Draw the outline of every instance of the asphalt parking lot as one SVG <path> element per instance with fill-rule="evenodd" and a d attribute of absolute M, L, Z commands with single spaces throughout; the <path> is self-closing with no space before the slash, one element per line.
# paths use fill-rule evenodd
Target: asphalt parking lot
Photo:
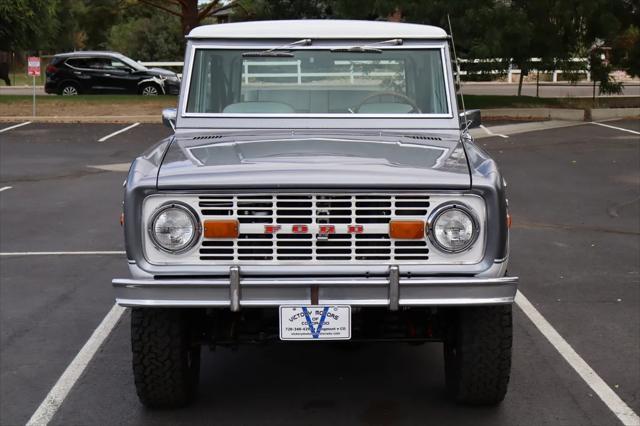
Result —
<path fill-rule="evenodd" d="M 193 406 L 175 411 L 148 411 L 137 402 L 130 365 L 129 316 L 125 313 L 59 406 L 50 424 L 60 425 L 137 424 L 328 424 L 618 425 L 620 420 L 520 308 L 516 307 L 513 368 L 509 394 L 498 408 L 472 408 L 455 405 L 445 398 L 441 345 L 416 346 L 373 344 L 349 350 L 333 345 L 288 344 L 203 351 L 200 396 Z M 121 166 L 170 132 L 160 125 L 142 124 L 101 142 L 97 141 L 127 126 L 114 124 L 30 124 L 2 132 L 15 123 L 0 123 L 0 362 L 0 425 L 18 425 L 27 422 L 113 305 L 110 279 L 127 274 L 119 217 L 124 170 Z M 604 123 L 617 128 L 586 124 L 500 137 L 488 137 L 477 140 L 498 160 L 508 180 L 511 211 L 514 218 L 511 240 L 512 260 L 509 274 L 521 276 L 521 292 L 575 351 L 635 413 L 640 413 L 640 135 L 640 120 L 620 120 Z"/>

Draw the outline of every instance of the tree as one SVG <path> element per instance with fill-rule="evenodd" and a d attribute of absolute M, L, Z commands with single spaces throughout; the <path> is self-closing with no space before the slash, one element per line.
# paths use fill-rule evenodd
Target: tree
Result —
<path fill-rule="evenodd" d="M 319 19 L 326 18 L 331 16 L 331 8 L 327 1 L 319 0 L 238 0 L 235 2 L 234 15 L 234 20 L 266 20 L 289 19 Z"/>
<path fill-rule="evenodd" d="M 485 24 L 479 28 L 493 27 L 497 29 L 494 33 L 495 42 L 480 42 L 480 46 L 492 46 L 483 54 L 490 54 L 496 57 L 509 58 L 521 71 L 517 95 L 521 95 L 524 76 L 533 68 L 540 70 L 554 70 L 559 64 L 568 63 L 571 57 L 587 55 L 589 47 L 598 35 L 609 34 L 617 25 L 619 12 L 612 5 L 616 3 L 623 3 L 628 0 L 538 0 L 534 2 L 527 0 L 512 0 L 508 2 L 496 1 L 488 16 L 483 19 Z M 539 62 L 531 63 L 531 58 L 541 58 Z M 476 54 L 483 50 L 475 48 Z"/>
<path fill-rule="evenodd" d="M 81 13 L 77 14 L 78 23 L 80 28 L 86 35 L 86 43 L 88 48 L 95 49 L 105 49 L 107 45 L 107 40 L 109 36 L 111 27 L 119 23 L 124 18 L 126 18 L 126 14 L 127 9 L 123 7 L 123 0 L 101 0 L 97 1 L 93 0 L 82 0 L 84 7 Z"/>
<path fill-rule="evenodd" d="M 592 49 L 589 56 L 590 71 L 594 86 L 594 101 L 595 99 L 595 91 L 596 83 L 599 83 L 599 94 L 602 95 L 621 94 L 623 90 L 623 84 L 620 82 L 616 82 L 611 75 L 613 68 L 606 56 L 605 49 L 600 45 L 595 45 Z"/>
<path fill-rule="evenodd" d="M 236 2 L 232 0 L 226 3 L 221 0 L 213 0 L 199 8 L 198 0 L 138 0 L 139 3 L 153 7 L 180 18 L 182 32 L 185 36 L 194 28 L 201 25 L 202 21 L 211 16 L 217 13 L 234 7 Z"/>
<path fill-rule="evenodd" d="M 586 4 L 580 4 L 589 13 L 584 13 L 582 33 L 583 37 L 584 55 L 589 57 L 589 64 L 593 80 L 600 83 L 599 94 L 614 94 L 622 92 L 623 84 L 609 75 L 613 69 L 623 69 L 632 76 L 640 76 L 640 34 L 638 30 L 640 26 L 640 4 L 635 0 L 585 0 Z"/>
<path fill-rule="evenodd" d="M 627 71 L 627 73 L 633 77 L 640 77 L 640 28 L 634 25 L 632 25 L 613 41 L 612 55 L 612 62 L 620 66 Z"/>
<path fill-rule="evenodd" d="M 65 25 L 60 25 L 58 32 L 50 35 L 51 49 L 58 52 L 90 48 L 95 50 L 105 48 L 109 29 L 120 20 L 121 16 L 120 0 L 103 0 L 99 2 L 80 0 L 59 0 L 55 18 Z"/>
<path fill-rule="evenodd" d="M 532 55 L 533 33 L 533 25 L 526 9 L 520 3 L 527 2 L 515 0 L 510 1 L 484 0 L 434 0 L 427 2 L 416 0 L 395 1 L 391 0 L 374 0 L 368 8 L 369 0 L 337 0 L 333 6 L 337 14 L 355 16 L 366 19 L 384 19 L 399 11 L 403 21 L 417 23 L 434 25 L 444 28 L 449 32 L 449 19 L 454 33 L 457 52 L 461 58 L 507 58 L 500 63 L 492 62 L 489 66 L 500 67 L 499 71 L 506 72 L 512 60 L 522 71 L 518 94 L 521 93 L 522 79 L 530 68 L 529 59 Z"/>
<path fill-rule="evenodd" d="M 603 23 L 599 22 L 598 32 L 594 35 L 606 40 L 611 48 L 611 55 L 610 59 L 613 66 L 624 70 L 632 76 L 640 76 L 640 3 L 636 0 L 611 0 L 610 10 L 608 20 Z"/>
<path fill-rule="evenodd" d="M 58 24 L 56 17 L 56 12 L 58 5 L 58 0 L 13 0 L 11 1 L 0 1 L 0 51 L 15 51 L 47 49 L 50 45 L 50 37 L 57 32 Z"/>
<path fill-rule="evenodd" d="M 128 19 L 110 28 L 107 44 L 108 48 L 122 53 L 136 60 L 149 61 L 175 61 L 183 56 L 184 40 L 178 20 L 166 14 L 150 14 L 129 15 Z"/>
<path fill-rule="evenodd" d="M 451 19 L 458 55 L 462 58 L 503 58 L 503 62 L 487 64 L 504 72 L 513 64 L 521 70 L 517 94 L 521 94 L 525 75 L 533 68 L 540 70 L 554 70 L 557 66 L 576 65 L 568 60 L 573 56 L 588 56 L 590 47 L 596 38 L 602 38 L 608 42 L 615 41 L 612 56 L 612 64 L 623 68 L 633 75 L 639 74 L 640 46 L 637 28 L 640 28 L 640 14 L 637 0 L 505 0 L 271 0 L 238 0 L 241 6 L 234 17 L 240 19 L 320 18 L 326 17 L 375 20 L 401 15 L 402 21 L 435 25 L 449 30 L 447 16 Z M 541 62 L 531 63 L 530 58 L 541 58 Z"/>

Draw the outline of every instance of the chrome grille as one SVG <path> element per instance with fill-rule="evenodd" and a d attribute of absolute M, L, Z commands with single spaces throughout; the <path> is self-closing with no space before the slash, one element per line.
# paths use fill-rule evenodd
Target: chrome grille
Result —
<path fill-rule="evenodd" d="M 427 261 L 429 256 L 428 240 L 391 240 L 388 234 L 389 220 L 394 219 L 425 219 L 430 206 L 430 196 L 421 194 L 394 195 L 382 194 L 303 194 L 199 195 L 198 205 L 203 220 L 237 218 L 240 224 L 240 233 L 238 239 L 220 240 L 204 240 L 199 250 L 199 259 L 206 263 L 274 263 L 278 262 L 297 263 L 349 263 L 353 262 L 390 263 L 414 263 Z M 322 225 L 333 225 L 335 233 L 321 234 Z M 279 232 L 271 234 L 264 231 L 267 225 L 280 227 Z M 360 227 L 361 232 L 353 232 L 353 226 Z M 304 233 L 293 233 L 295 227 Z"/>

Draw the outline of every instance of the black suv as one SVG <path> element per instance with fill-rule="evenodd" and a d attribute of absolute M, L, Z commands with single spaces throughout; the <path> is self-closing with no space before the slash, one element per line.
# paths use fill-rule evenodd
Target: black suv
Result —
<path fill-rule="evenodd" d="M 171 71 L 159 68 L 147 68 L 135 61 L 119 53 L 113 52 L 86 52 L 62 53 L 54 56 L 46 70 L 45 92 L 63 95 L 75 95 L 83 93 L 127 93 L 140 94 L 149 96 L 163 94 L 178 95 L 180 88 L 180 80 L 177 74 Z"/>

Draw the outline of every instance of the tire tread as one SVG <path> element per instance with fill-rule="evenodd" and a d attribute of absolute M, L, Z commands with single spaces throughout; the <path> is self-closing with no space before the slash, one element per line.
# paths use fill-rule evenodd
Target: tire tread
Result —
<path fill-rule="evenodd" d="M 132 310 L 131 321 L 131 337 L 134 379 L 137 393 L 140 400 L 145 406 L 156 408 L 168 408 L 186 406 L 192 399 L 195 392 L 199 367 L 199 360 L 194 360 L 196 365 L 189 366 L 188 360 L 189 344 L 188 322 L 185 313 L 178 309 L 138 308 Z"/>
<path fill-rule="evenodd" d="M 500 403 L 505 397 L 510 377 L 512 349 L 512 317 L 511 304 L 498 306 L 462 308 L 459 312 L 457 332 L 455 338 L 457 342 L 457 358 L 455 362 L 454 382 L 450 383 L 449 387 L 458 402 L 474 405 L 494 405 Z"/>

